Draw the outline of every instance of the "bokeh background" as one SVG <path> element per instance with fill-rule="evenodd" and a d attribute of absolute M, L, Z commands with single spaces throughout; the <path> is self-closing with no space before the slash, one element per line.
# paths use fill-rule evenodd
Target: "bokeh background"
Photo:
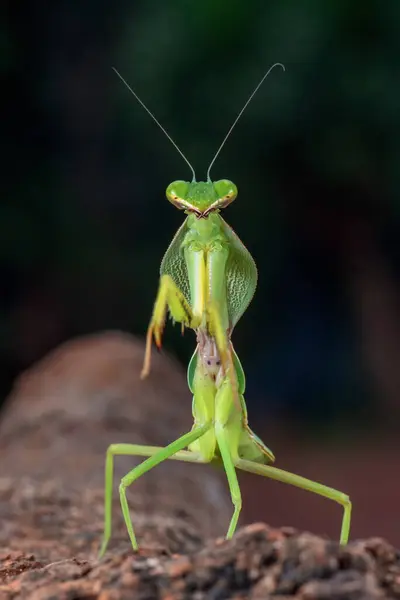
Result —
<path fill-rule="evenodd" d="M 200 181 L 225 133 L 261 76 L 276 60 L 286 64 L 286 73 L 275 68 L 248 108 L 213 167 L 212 178 L 230 177 L 239 187 L 239 198 L 223 213 L 254 256 L 259 268 L 259 286 L 253 302 L 234 332 L 234 343 L 248 376 L 247 399 L 251 423 L 277 455 L 279 464 L 348 492 L 354 500 L 354 536 L 385 535 L 400 545 L 400 349 L 399 345 L 400 97 L 400 4 L 398 0 L 357 2 L 288 0 L 265 2 L 156 0 L 72 3 L 66 0 L 10 3 L 1 26 L 3 87 L 3 190 L 0 209 L 0 392 L 4 400 L 16 376 L 63 341 L 80 334 L 118 328 L 143 337 L 157 289 L 159 261 L 184 216 L 165 200 L 165 188 L 173 179 L 190 179 L 190 172 L 180 156 L 111 70 L 115 65 L 192 161 Z M 246 520 L 261 519 L 338 535 L 340 509 L 326 501 L 252 476 L 243 478 Z M 164 347 L 186 364 L 194 347 L 193 334 L 181 338 L 177 329 L 167 328 Z"/>

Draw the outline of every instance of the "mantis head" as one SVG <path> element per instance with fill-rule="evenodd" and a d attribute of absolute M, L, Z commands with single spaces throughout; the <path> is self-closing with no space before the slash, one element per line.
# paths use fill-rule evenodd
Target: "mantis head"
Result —
<path fill-rule="evenodd" d="M 179 209 L 195 214 L 199 218 L 206 218 L 210 213 L 224 208 L 236 198 L 237 194 L 237 188 L 235 184 L 228 180 L 225 179 L 214 182 L 187 182 L 179 180 L 174 182 L 169 185 L 166 191 L 167 199 Z"/>
<path fill-rule="evenodd" d="M 168 200 L 178 208 L 194 214 L 199 218 L 206 218 L 210 213 L 224 208 L 236 198 L 237 194 L 237 188 L 234 183 L 228 180 L 224 179 L 212 182 L 210 176 L 210 171 L 226 142 L 246 108 L 264 81 L 268 76 L 272 69 L 279 65 L 285 71 L 285 67 L 280 63 L 275 63 L 264 75 L 247 100 L 235 119 L 214 156 L 207 170 L 207 182 L 196 182 L 196 177 L 195 172 L 191 164 L 183 153 L 168 133 L 153 114 L 114 67 L 113 69 L 117 75 L 173 145 L 191 170 L 193 177 L 192 182 L 188 182 L 180 180 L 175 181 L 168 186 L 166 193 Z"/>

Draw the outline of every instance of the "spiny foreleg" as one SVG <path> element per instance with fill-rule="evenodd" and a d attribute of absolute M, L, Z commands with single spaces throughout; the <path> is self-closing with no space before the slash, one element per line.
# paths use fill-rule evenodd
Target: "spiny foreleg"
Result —
<path fill-rule="evenodd" d="M 147 331 L 146 340 L 146 347 L 143 367 L 140 378 L 144 378 L 149 374 L 151 358 L 151 347 L 153 335 L 158 348 L 161 348 L 162 336 L 168 309 L 173 320 L 182 324 L 182 328 L 187 327 L 194 329 L 199 326 L 201 320 L 201 316 L 195 315 L 189 303 L 182 292 L 169 275 L 163 274 L 161 278 L 151 320 Z"/>

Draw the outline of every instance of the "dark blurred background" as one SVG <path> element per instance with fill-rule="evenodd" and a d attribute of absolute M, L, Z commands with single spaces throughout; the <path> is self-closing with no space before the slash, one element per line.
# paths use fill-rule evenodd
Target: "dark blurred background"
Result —
<path fill-rule="evenodd" d="M 350 489 L 364 468 L 366 481 L 360 501 L 374 506 L 374 520 L 367 518 L 355 528 L 358 535 L 384 533 L 400 544 L 400 505 L 399 460 L 384 477 L 392 486 L 373 499 L 368 484 L 399 455 L 400 373 L 399 331 L 400 111 L 400 2 L 297 1 L 263 2 L 156 0 L 75 3 L 65 0 L 10 3 L 1 25 L 3 92 L 3 190 L 0 211 L 0 305 L 1 398 L 5 398 L 16 376 L 58 344 L 79 334 L 107 329 L 120 329 L 144 336 L 157 288 L 159 263 L 183 216 L 165 200 L 165 187 L 174 179 L 190 179 L 190 172 L 180 156 L 111 70 L 116 66 L 193 163 L 200 181 L 229 126 L 264 72 L 277 60 L 285 64 L 287 73 L 275 68 L 247 109 L 213 168 L 212 178 L 230 177 L 240 189 L 237 201 L 223 213 L 253 255 L 259 267 L 259 284 L 255 299 L 234 332 L 234 344 L 244 366 L 248 382 L 246 401 L 258 431 L 278 455 L 286 452 L 288 465 L 310 443 L 309 461 L 331 452 L 323 469 L 298 463 L 298 471 Z M 168 328 L 164 346 L 186 364 L 194 347 L 194 336 Z M 268 518 L 268 509 L 257 500 L 248 518 Z M 358 456 L 354 470 L 343 476 L 352 456 Z M 256 493 L 246 478 L 249 499 Z M 382 458 L 377 450 L 387 446 Z"/>

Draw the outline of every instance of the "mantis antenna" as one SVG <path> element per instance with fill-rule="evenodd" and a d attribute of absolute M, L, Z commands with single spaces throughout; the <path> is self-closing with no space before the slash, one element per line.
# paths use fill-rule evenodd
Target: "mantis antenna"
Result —
<path fill-rule="evenodd" d="M 154 115 L 147 107 L 144 103 L 118 71 L 115 67 L 112 67 L 113 70 L 120 79 L 135 98 L 150 116 L 166 136 L 181 156 L 185 161 L 189 167 L 193 175 L 193 181 L 196 181 L 195 172 L 192 166 L 186 157 L 172 138 L 161 124 Z"/>
<path fill-rule="evenodd" d="M 280 66 L 285 72 L 285 66 L 281 63 L 274 63 L 268 70 L 264 75 L 247 100 L 243 107 L 240 111 L 237 116 L 227 133 L 213 158 L 208 168 L 207 173 L 207 181 L 210 181 L 210 172 L 213 165 L 215 161 L 219 155 L 226 142 L 240 118 L 249 104 L 252 99 L 262 85 L 264 81 L 275 67 Z"/>

